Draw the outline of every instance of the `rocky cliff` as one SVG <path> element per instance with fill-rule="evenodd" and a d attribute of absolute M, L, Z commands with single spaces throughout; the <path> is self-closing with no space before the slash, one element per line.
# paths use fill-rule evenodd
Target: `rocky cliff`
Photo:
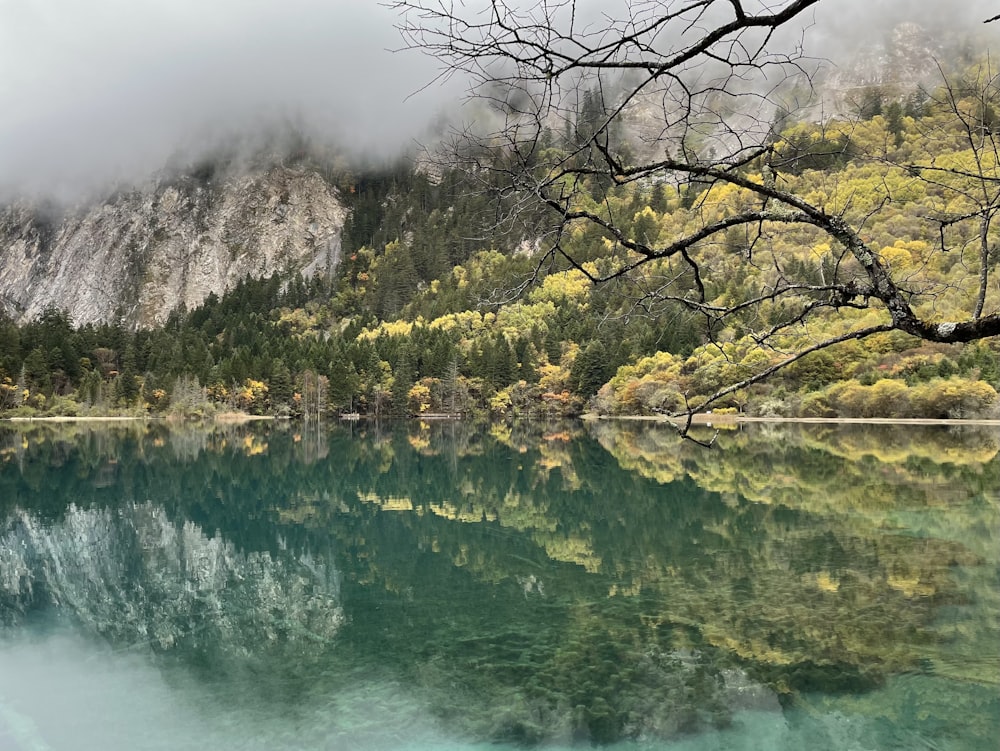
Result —
<path fill-rule="evenodd" d="M 887 100 L 901 100 L 920 88 L 931 91 L 942 83 L 937 61 L 944 56 L 949 57 L 941 40 L 935 39 L 931 32 L 915 23 L 902 23 L 895 27 L 885 38 L 860 46 L 828 72 L 820 87 L 827 113 L 831 112 L 849 117 L 856 114 L 868 91 L 875 89 Z"/>
<path fill-rule="evenodd" d="M 347 213 L 334 188 L 317 172 L 303 168 L 273 167 L 244 173 L 218 176 L 212 173 L 158 180 L 100 203 L 72 209 L 46 207 L 20 202 L 0 208 L 0 308 L 19 321 L 30 320 L 52 305 L 69 312 L 75 324 L 119 319 L 131 326 L 147 326 L 162 322 L 176 306 L 196 307 L 211 291 L 220 294 L 246 276 L 263 276 L 286 270 L 301 271 L 306 275 L 335 266 L 340 255 L 340 234 Z"/>

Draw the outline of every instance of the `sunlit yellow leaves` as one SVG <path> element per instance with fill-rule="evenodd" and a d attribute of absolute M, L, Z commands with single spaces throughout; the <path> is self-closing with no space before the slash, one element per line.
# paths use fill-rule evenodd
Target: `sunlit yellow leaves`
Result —
<path fill-rule="evenodd" d="M 469 310 L 448 314 L 435 319 L 428 324 L 432 328 L 438 328 L 445 331 L 456 331 L 461 333 L 470 334 L 477 332 L 483 328 L 484 324 L 483 315 L 478 311 L 474 310 Z"/>
<path fill-rule="evenodd" d="M 760 197 L 750 191 L 732 184 L 719 182 L 715 184 L 706 194 L 699 198 L 697 216 L 700 221 L 713 222 L 745 211 L 753 207 L 758 207 L 762 204 Z M 756 182 L 761 182 L 760 176 L 752 176 Z"/>
<path fill-rule="evenodd" d="M 548 329 L 548 322 L 556 315 L 557 309 L 556 303 L 552 299 L 529 304 L 516 303 L 502 307 L 496 314 L 496 323 L 508 341 L 512 341 L 535 327 L 544 332 Z"/>
<path fill-rule="evenodd" d="M 889 267 L 891 271 L 909 271 L 914 270 L 928 261 L 932 255 L 931 246 L 924 240 L 901 240 L 896 241 L 892 246 L 883 248 L 880 253 L 883 260 Z"/>
<path fill-rule="evenodd" d="M 687 388 L 687 379 L 680 376 L 684 360 L 668 353 L 661 352 L 639 360 L 636 364 L 623 366 L 601 391 L 599 395 L 612 413 L 642 413 L 650 409 L 672 412 L 680 409 L 683 404 L 682 392 Z"/>
<path fill-rule="evenodd" d="M 421 414 L 427 411 L 431 405 L 431 392 L 429 386 L 424 383 L 417 383 L 410 388 L 407 394 L 407 400 L 409 411 L 413 414 Z"/>
<path fill-rule="evenodd" d="M 229 399 L 230 393 L 229 389 L 222 383 L 216 382 L 205 387 L 206 396 L 214 402 L 225 402 Z"/>
<path fill-rule="evenodd" d="M 18 385 L 14 383 L 11 378 L 5 376 L 0 384 L 0 409 L 5 409 L 13 407 L 25 399 L 24 390 L 19 391 Z"/>
<path fill-rule="evenodd" d="M 419 325 L 423 322 L 419 319 L 415 323 L 400 319 L 401 320 L 389 321 L 380 323 L 376 328 L 372 329 L 365 328 L 357 336 L 358 340 L 373 340 L 381 336 L 399 336 L 404 337 L 409 336 L 412 331 L 415 324 Z"/>
<path fill-rule="evenodd" d="M 511 411 L 512 403 L 510 389 L 506 388 L 500 390 L 489 399 L 488 406 L 491 414 L 495 417 L 505 417 L 509 415 Z"/>
<path fill-rule="evenodd" d="M 952 418 L 975 417 L 983 414 L 997 403 L 998 394 L 987 382 L 956 378 L 937 378 L 930 381 L 909 386 L 902 380 L 885 378 L 867 386 L 852 380 L 835 383 L 820 394 L 832 413 L 827 415 L 854 418 Z"/>
<path fill-rule="evenodd" d="M 316 335 L 320 323 L 320 319 L 318 315 L 309 313 L 305 308 L 299 308 L 293 309 L 284 308 L 279 312 L 278 323 L 281 326 L 293 336 L 301 336 L 309 334 Z"/>
<path fill-rule="evenodd" d="M 545 392 L 560 392 L 568 389 L 570 381 L 570 368 L 557 364 L 544 364 L 539 369 L 539 385 Z"/>
<path fill-rule="evenodd" d="M 266 383 L 251 378 L 247 378 L 242 385 L 236 396 L 239 408 L 252 414 L 259 414 L 266 409 L 268 402 L 268 387 Z"/>
<path fill-rule="evenodd" d="M 585 275 L 579 270 L 573 269 L 568 271 L 546 276 L 541 286 L 530 293 L 528 298 L 530 302 L 539 303 L 547 302 L 557 305 L 571 304 L 579 307 L 584 305 L 592 285 Z M 588 272 L 594 274 L 597 269 L 591 264 L 587 264 Z"/>

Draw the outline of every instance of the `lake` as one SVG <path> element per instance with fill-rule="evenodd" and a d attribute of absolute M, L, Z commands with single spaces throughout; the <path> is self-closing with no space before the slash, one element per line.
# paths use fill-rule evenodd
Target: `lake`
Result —
<path fill-rule="evenodd" d="M 0 749 L 214 749 L 557 749 L 587 746 L 644 750 L 920 749 L 996 751 L 1000 726 L 1000 434 L 996 428 L 754 425 L 721 432 L 712 450 L 681 439 L 667 425 L 601 423 L 478 429 L 463 423 L 322 426 L 281 423 L 199 429 L 152 424 L 38 424 L 0 429 Z"/>

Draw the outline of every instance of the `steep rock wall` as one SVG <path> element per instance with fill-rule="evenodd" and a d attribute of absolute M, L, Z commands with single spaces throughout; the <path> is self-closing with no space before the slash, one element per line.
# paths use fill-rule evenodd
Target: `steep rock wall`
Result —
<path fill-rule="evenodd" d="M 0 209 L 0 307 L 18 321 L 31 320 L 51 305 L 69 312 L 76 324 L 120 319 L 133 327 L 160 324 L 177 306 L 196 307 L 210 292 L 221 294 L 247 275 L 258 277 L 292 269 L 308 274 L 333 268 L 339 260 L 341 231 L 347 212 L 333 188 L 318 172 L 302 169 L 274 167 L 247 174 L 206 180 L 184 177 L 121 193 L 103 204 L 59 212 L 19 202 Z"/>

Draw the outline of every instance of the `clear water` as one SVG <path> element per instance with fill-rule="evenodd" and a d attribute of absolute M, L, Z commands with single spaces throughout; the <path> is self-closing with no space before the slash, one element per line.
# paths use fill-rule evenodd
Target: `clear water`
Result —
<path fill-rule="evenodd" d="M 1000 433 L 991 429 L 756 427 L 723 433 L 712 451 L 678 439 L 662 426 L 600 424 L 481 432 L 462 424 L 411 426 L 403 430 L 252 425 L 207 431 L 138 424 L 115 429 L 45 424 L 0 430 L 0 749 L 11 749 L 476 749 L 592 747 L 705 751 L 717 749 L 997 749 L 1000 722 Z"/>

